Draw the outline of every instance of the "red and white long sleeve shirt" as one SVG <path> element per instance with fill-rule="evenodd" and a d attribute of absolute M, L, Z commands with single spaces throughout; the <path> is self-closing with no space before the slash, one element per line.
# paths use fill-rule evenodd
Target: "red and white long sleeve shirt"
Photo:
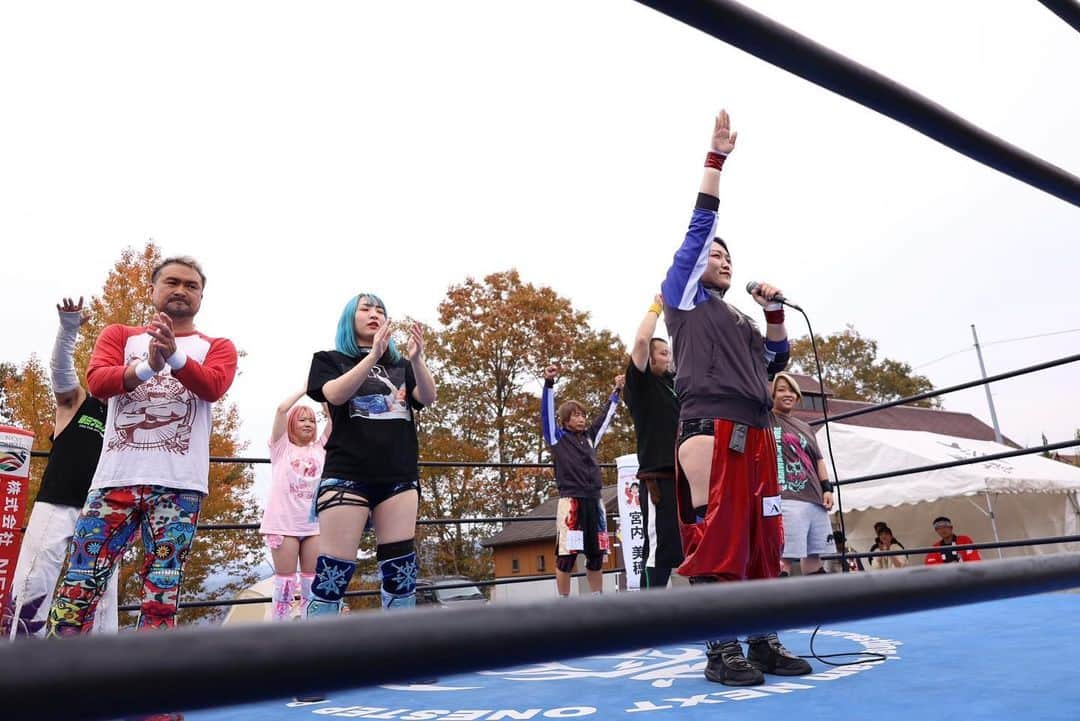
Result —
<path fill-rule="evenodd" d="M 175 371 L 167 365 L 158 374 L 129 391 L 125 390 L 123 378 L 126 366 L 147 358 L 151 338 L 142 327 L 110 325 L 103 330 L 95 345 L 87 371 L 87 382 L 91 395 L 109 399 L 103 450 L 90 488 L 120 487 L 145 484 L 208 493 L 209 444 L 212 421 L 212 403 L 223 396 L 233 381 L 237 365 L 237 352 L 232 342 L 223 338 L 211 338 L 197 332 L 176 336 L 177 348 L 187 355 L 186 365 Z"/>

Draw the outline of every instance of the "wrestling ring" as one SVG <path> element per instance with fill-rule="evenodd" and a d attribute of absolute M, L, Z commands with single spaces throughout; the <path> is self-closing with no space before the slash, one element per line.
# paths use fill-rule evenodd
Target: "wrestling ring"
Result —
<path fill-rule="evenodd" d="M 229 627 L 188 627 L 165 633 L 88 636 L 53 643 L 21 639 L 0 648 L 0 705 L 9 721 L 94 721 L 181 710 L 189 721 L 349 718 L 447 721 L 567 718 L 755 719 L 794 715 L 821 720 L 868 709 L 883 717 L 954 716 L 968 720 L 1022 716 L 1043 719 L 1074 719 L 1080 698 L 1067 652 L 1080 640 L 1080 595 L 1060 592 L 1080 587 L 1080 553 L 1065 552 L 872 573 L 854 573 L 532 602 L 503 602 L 451 611 L 424 609 L 400 613 L 361 613 L 310 622 Z M 1080 207 L 1080 179 L 991 135 L 910 90 L 734 2 L 711 0 L 692 3 L 639 0 L 644 4 L 906 125 L 967 156 Z M 702 639 L 777 630 L 786 646 L 802 655 L 815 643 L 812 675 L 782 679 L 770 676 L 763 687 L 729 688 L 705 681 Z M 1080 446 L 1078 439 L 879 474 L 835 478 L 841 492 L 858 484 Z M 829 422 L 1077 362 L 1076 355 L 832 417 Z M 1080 534 L 971 544 L 980 550 L 1080 544 Z M 1044 5 L 1080 31 L 1080 5 L 1046 1 Z M 506 523 L 545 520 L 534 516 L 523 519 L 426 519 L 420 523 Z M 897 551 L 826 556 L 838 560 L 931 552 L 926 547 Z M 180 606 L 268 603 L 269 597 L 228 601 L 187 601 Z M 842 666 L 821 662 L 831 654 L 848 654 L 857 660 Z M 327 700 L 306 703 L 292 700 L 295 695 L 322 692 Z M 251 526 L 202 526 L 203 531 L 249 530 Z M 215 458 L 214 462 L 255 463 L 267 459 Z"/>

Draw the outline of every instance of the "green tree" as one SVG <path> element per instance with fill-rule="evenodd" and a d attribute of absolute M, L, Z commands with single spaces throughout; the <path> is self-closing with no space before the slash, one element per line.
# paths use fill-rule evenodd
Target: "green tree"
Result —
<path fill-rule="evenodd" d="M 909 363 L 887 358 L 878 358 L 878 341 L 863 336 L 849 324 L 844 331 L 823 337 L 815 337 L 822 367 L 823 377 L 827 389 L 839 399 L 856 400 L 878 403 L 893 400 L 930 390 L 934 387 L 928 377 L 914 373 Z M 792 340 L 790 370 L 818 378 L 812 345 L 808 335 Z M 941 407 L 940 398 L 923 400 L 914 405 L 927 407 Z"/>

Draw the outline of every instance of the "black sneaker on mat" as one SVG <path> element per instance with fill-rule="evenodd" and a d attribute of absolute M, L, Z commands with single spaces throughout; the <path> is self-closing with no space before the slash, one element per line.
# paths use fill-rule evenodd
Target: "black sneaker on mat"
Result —
<path fill-rule="evenodd" d="M 783 676 L 798 676 L 812 673 L 812 667 L 808 662 L 792 653 L 782 645 L 776 635 L 771 635 L 767 638 L 753 641 L 748 644 L 748 660 L 755 668 L 765 673 Z"/>
<path fill-rule="evenodd" d="M 706 653 L 708 660 L 704 673 L 707 680 L 731 686 L 750 686 L 763 684 L 765 680 L 762 672 L 753 666 L 743 654 L 740 644 L 736 641 L 722 642 L 708 642 Z"/>

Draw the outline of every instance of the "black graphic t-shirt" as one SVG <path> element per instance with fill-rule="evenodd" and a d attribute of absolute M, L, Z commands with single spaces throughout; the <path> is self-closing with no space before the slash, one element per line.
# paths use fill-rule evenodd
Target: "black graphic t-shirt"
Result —
<path fill-rule="evenodd" d="M 88 395 L 70 421 L 53 441 L 53 445 L 36 500 L 53 504 L 81 508 L 84 504 L 102 449 L 107 407 L 102 401 Z"/>
<path fill-rule="evenodd" d="M 387 351 L 372 369 L 355 394 L 342 406 L 330 404 L 332 424 L 331 434 L 326 444 L 326 457 L 321 477 L 386 484 L 418 480 L 418 447 L 414 411 L 424 407 L 413 398 L 415 382 L 411 365 L 404 357 L 394 362 Z M 317 401 L 327 402 L 322 390 L 326 383 L 339 377 L 363 360 L 334 351 L 321 351 L 314 354 L 309 371 L 308 395 Z"/>

